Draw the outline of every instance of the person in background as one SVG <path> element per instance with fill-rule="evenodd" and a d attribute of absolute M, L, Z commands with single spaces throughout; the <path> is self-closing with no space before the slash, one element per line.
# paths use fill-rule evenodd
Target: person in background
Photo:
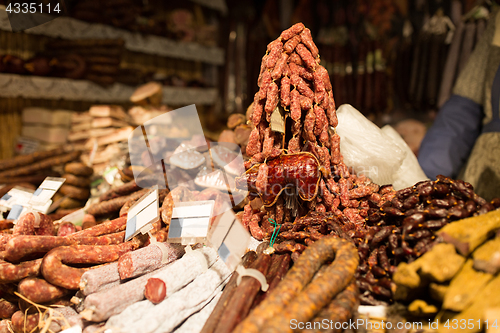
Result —
<path fill-rule="evenodd" d="M 466 65 L 460 74 L 453 89 L 453 94 L 440 110 L 433 125 L 428 131 L 419 150 L 418 160 L 423 170 L 429 178 L 434 179 L 440 174 L 454 178 L 460 178 L 472 184 L 477 194 L 489 200 L 500 196 L 500 18 L 500 11 L 495 10 L 490 17 L 486 31 L 471 55 Z"/>

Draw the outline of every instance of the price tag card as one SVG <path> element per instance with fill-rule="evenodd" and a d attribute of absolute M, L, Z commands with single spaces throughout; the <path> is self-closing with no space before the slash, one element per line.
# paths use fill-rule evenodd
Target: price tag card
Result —
<path fill-rule="evenodd" d="M 231 270 L 235 270 L 241 261 L 242 256 L 244 255 L 250 242 L 251 236 L 236 216 L 232 210 L 229 210 L 217 218 L 209 241 L 211 246 L 217 249 L 219 256 Z"/>
<path fill-rule="evenodd" d="M 198 243 L 203 243 L 207 240 L 207 236 L 211 218 L 213 213 L 214 200 L 208 200 L 206 201 L 196 201 L 175 203 L 169 228 L 168 241 L 174 243 L 180 243 L 183 245 Z"/>
<path fill-rule="evenodd" d="M 24 206 L 17 204 L 15 204 L 11 209 L 7 217 L 8 220 L 12 220 L 14 221 L 18 220 L 21 215 L 28 210 Z"/>
<path fill-rule="evenodd" d="M 53 196 L 66 180 L 65 178 L 47 177 L 33 194 L 32 197 L 28 203 L 33 206 L 44 206 Z"/>
<path fill-rule="evenodd" d="M 156 186 L 147 193 L 135 204 L 129 209 L 127 216 L 127 221 L 125 241 L 127 241 L 139 233 L 139 232 L 146 233 L 152 228 L 151 224 L 159 220 L 160 217 L 159 212 L 158 186 Z"/>
<path fill-rule="evenodd" d="M 33 191 L 31 190 L 20 187 L 14 187 L 0 199 L 0 206 L 2 206 L 6 207 L 10 209 L 15 205 L 17 204 L 22 205 L 28 203 L 28 202 L 31 198 L 33 194 Z"/>

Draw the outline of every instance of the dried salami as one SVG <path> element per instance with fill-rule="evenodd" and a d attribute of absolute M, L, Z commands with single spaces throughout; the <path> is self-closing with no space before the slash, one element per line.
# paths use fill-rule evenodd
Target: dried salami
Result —
<path fill-rule="evenodd" d="M 295 48 L 301 40 L 300 36 L 298 36 L 296 35 L 290 39 L 285 43 L 283 48 L 286 53 L 291 54 L 295 49 Z"/>
<path fill-rule="evenodd" d="M 297 89 L 293 89 L 291 92 L 291 99 L 290 114 L 292 119 L 296 122 L 300 120 L 301 116 L 300 94 Z"/>
<path fill-rule="evenodd" d="M 277 85 L 275 82 L 271 82 L 268 87 L 266 103 L 264 108 L 266 113 L 271 114 L 277 106 L 278 105 L 279 97 L 279 90 Z"/>
<path fill-rule="evenodd" d="M 305 27 L 303 23 L 300 22 L 295 24 L 294 25 L 286 30 L 285 30 L 280 34 L 280 38 L 285 41 L 299 34 L 303 31 Z"/>
<path fill-rule="evenodd" d="M 284 73 L 284 69 L 287 63 L 288 57 L 289 55 L 285 52 L 283 52 L 277 62 L 271 73 L 271 76 L 273 80 L 277 80 L 281 78 L 281 77 Z"/>
<path fill-rule="evenodd" d="M 316 142 L 316 138 L 314 134 L 315 120 L 315 116 L 314 109 L 310 108 L 305 118 L 304 123 L 304 131 L 305 139 L 311 142 Z"/>
<path fill-rule="evenodd" d="M 140 245 L 136 242 L 132 241 L 120 245 L 98 246 L 89 246 L 85 245 L 71 246 L 64 246 L 53 249 L 43 258 L 41 269 L 42 274 L 47 281 L 57 286 L 73 290 L 79 290 L 80 279 L 83 273 L 89 269 L 66 266 L 68 264 L 99 264 L 111 262 L 118 260 L 120 256 L 127 252 L 134 250 Z"/>
<path fill-rule="evenodd" d="M 156 270 L 180 258 L 185 252 L 184 247 L 179 244 L 161 243 L 159 246 L 154 243 L 146 247 L 122 255 L 118 261 L 118 269 L 119 275 L 122 280 L 136 277 Z"/>
<path fill-rule="evenodd" d="M 315 59 L 318 55 L 318 49 L 314 42 L 312 38 L 311 32 L 308 28 L 304 28 L 300 34 L 300 38 L 302 43 L 308 48 L 311 53 L 311 54 Z"/>
<path fill-rule="evenodd" d="M 42 279 L 31 277 L 23 279 L 19 284 L 18 289 L 19 293 L 25 297 L 33 302 L 38 303 L 44 303 L 52 301 L 68 294 L 70 290 L 53 285 Z"/>
<path fill-rule="evenodd" d="M 311 53 L 303 44 L 299 43 L 295 49 L 297 53 L 303 61 L 308 69 L 309 69 L 314 71 L 316 69 L 317 63 Z"/>
<path fill-rule="evenodd" d="M 281 93 L 281 104 L 284 108 L 290 106 L 290 79 L 288 76 L 284 76 L 281 80 L 280 95 Z"/>
<path fill-rule="evenodd" d="M 306 83 L 303 78 L 302 78 L 298 75 L 292 73 L 291 78 L 291 82 L 301 94 L 311 99 L 314 99 L 314 94 L 313 92 Z"/>

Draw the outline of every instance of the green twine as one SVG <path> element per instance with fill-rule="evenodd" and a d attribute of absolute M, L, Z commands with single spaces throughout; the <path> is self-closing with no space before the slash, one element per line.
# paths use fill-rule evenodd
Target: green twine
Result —
<path fill-rule="evenodd" d="M 273 226 L 274 224 L 274 229 L 273 233 L 271 237 L 270 243 L 270 247 L 273 247 L 273 245 L 276 240 L 281 228 L 281 225 L 277 224 L 277 223 L 274 219 L 268 218 L 268 220 Z M 277 229 L 278 227 L 278 231 Z"/>

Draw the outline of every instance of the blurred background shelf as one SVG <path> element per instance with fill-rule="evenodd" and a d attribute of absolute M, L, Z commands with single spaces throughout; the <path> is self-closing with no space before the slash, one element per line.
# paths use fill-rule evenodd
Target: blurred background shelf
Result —
<path fill-rule="evenodd" d="M 92 82 L 84 80 L 76 80 L 61 78 L 54 78 L 8 74 L 0 74 L 0 97 L 10 98 L 49 99 L 60 99 L 72 101 L 85 101 L 99 103 L 127 103 L 135 88 L 120 83 L 116 83 L 108 87 L 103 87 Z M 209 105 L 215 103 L 217 96 L 217 89 L 211 88 L 171 87 L 163 87 L 163 103 L 171 105 L 186 104 L 204 104 Z"/>
<path fill-rule="evenodd" d="M 125 42 L 125 48 L 130 51 L 138 52 L 179 59 L 197 61 L 214 65 L 222 65 L 224 62 L 224 49 L 217 47 L 211 47 L 191 42 L 178 42 L 158 36 L 131 32 L 106 25 L 94 23 L 90 23 L 68 17 L 60 17 L 44 24 L 24 31 L 25 33 L 72 40 L 81 39 L 123 39 Z M 0 6 L 0 30 L 11 31 L 11 27 L 9 21 L 7 13 L 4 6 Z"/>

